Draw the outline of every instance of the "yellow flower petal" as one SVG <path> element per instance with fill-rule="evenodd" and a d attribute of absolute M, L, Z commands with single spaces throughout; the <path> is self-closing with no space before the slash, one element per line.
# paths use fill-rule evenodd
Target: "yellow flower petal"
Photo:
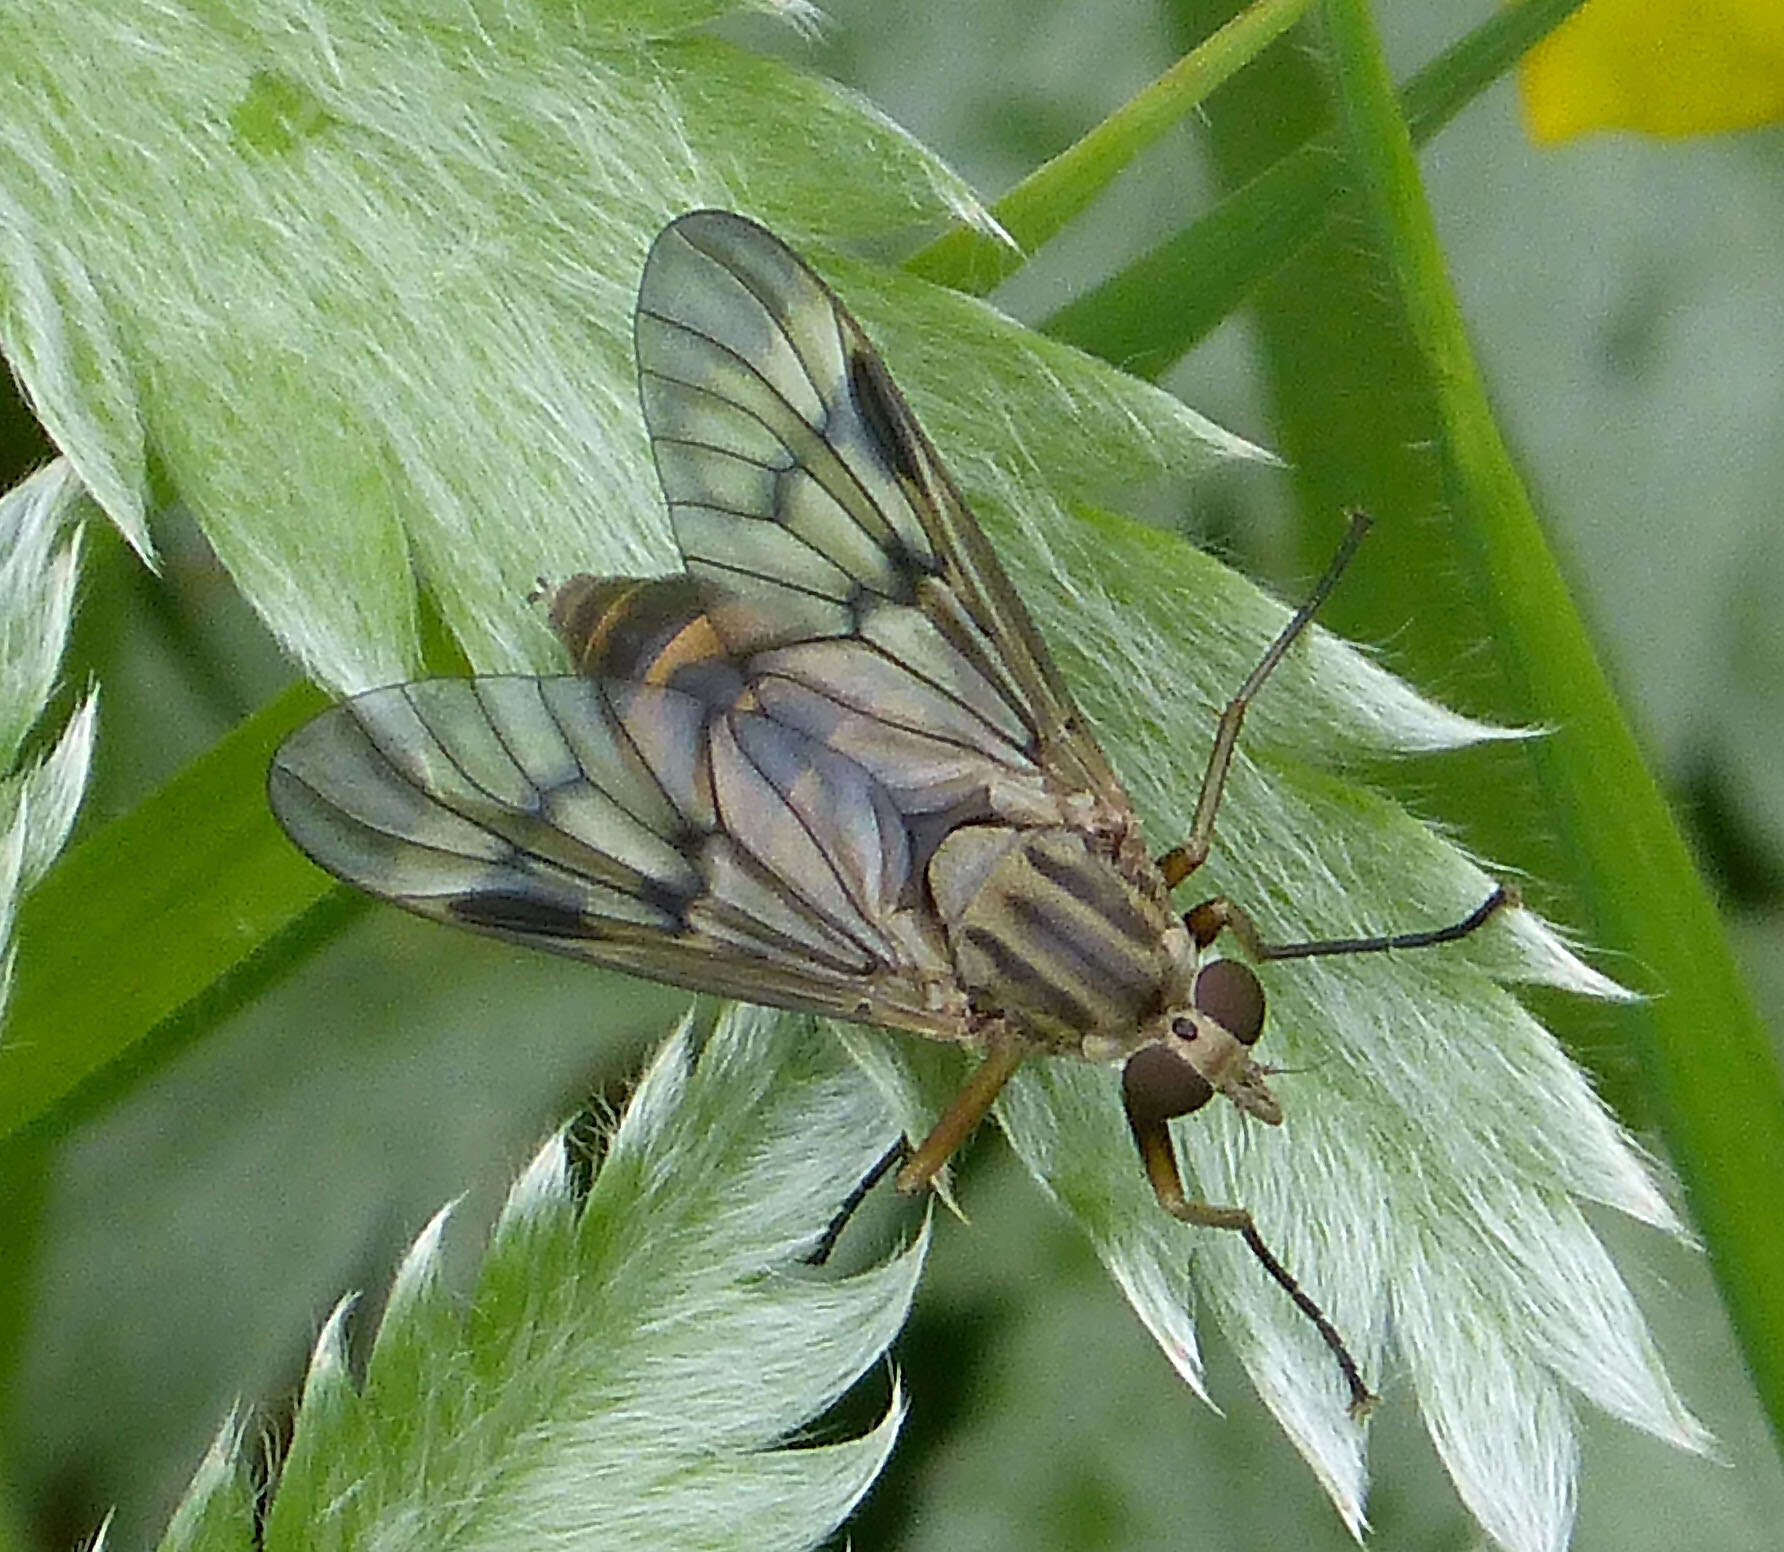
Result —
<path fill-rule="evenodd" d="M 1527 55 L 1520 72 L 1526 130 L 1538 144 L 1552 144 L 1591 130 L 1630 129 L 1661 135 L 1681 135 L 1749 128 L 1784 118 L 1784 4 L 1778 0 L 1591 0 Z"/>

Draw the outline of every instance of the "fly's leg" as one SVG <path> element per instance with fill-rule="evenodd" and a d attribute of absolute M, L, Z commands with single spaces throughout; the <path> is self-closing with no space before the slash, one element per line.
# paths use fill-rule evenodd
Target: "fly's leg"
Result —
<path fill-rule="evenodd" d="M 1215 821 L 1240 731 L 1251 701 L 1323 604 L 1354 555 L 1370 524 L 1369 515 L 1356 510 L 1349 514 L 1349 527 L 1332 561 L 1302 606 L 1297 610 L 1222 712 L 1188 839 L 1159 858 L 1157 864 L 1171 889 L 1202 865 L 1210 851 Z"/>
<path fill-rule="evenodd" d="M 914 1148 L 902 1137 L 879 1159 L 848 1196 L 807 1259 L 808 1264 L 821 1265 L 830 1257 L 845 1227 L 872 1189 L 896 1165 L 900 1165 L 894 1186 L 900 1195 L 913 1196 L 923 1192 L 988 1112 L 995 1099 L 1023 1059 L 1023 1046 L 1006 1038 L 993 1038 L 986 1055 L 920 1145 Z"/>
<path fill-rule="evenodd" d="M 896 1176 L 895 1189 L 902 1195 L 916 1195 L 923 1192 L 988 1112 L 998 1094 L 1023 1060 L 1024 1048 L 1017 1042 L 1006 1038 L 993 1041 L 979 1067 L 975 1069 L 926 1138 L 906 1160 Z"/>
<path fill-rule="evenodd" d="M 1364 1418 L 1378 1401 L 1363 1381 L 1357 1363 L 1333 1323 L 1264 1242 L 1248 1209 L 1217 1205 L 1186 1197 L 1166 1117 L 1157 1108 L 1176 1109 L 1175 1105 L 1154 1106 L 1131 1085 L 1127 1095 L 1127 1116 L 1160 1207 L 1179 1220 L 1196 1226 L 1237 1231 L 1260 1264 L 1310 1320 L 1339 1365 L 1350 1394 L 1349 1413 L 1356 1421 Z"/>
<path fill-rule="evenodd" d="M 1325 573 L 1273 642 L 1222 713 L 1200 791 L 1188 840 L 1159 857 L 1157 864 L 1169 888 L 1174 888 L 1204 863 L 1211 847 L 1215 821 L 1246 712 L 1267 679 L 1311 622 L 1355 554 L 1371 522 L 1366 513 L 1352 511 L 1347 532 Z M 1248 915 L 1231 901 L 1219 896 L 1195 907 L 1184 919 L 1199 946 L 1208 947 L 1222 929 L 1230 929 L 1253 960 L 1303 958 L 1420 948 L 1455 941 L 1479 929 L 1501 910 L 1515 908 L 1522 903 L 1514 889 L 1500 885 L 1466 918 L 1440 928 L 1383 936 L 1271 944 L 1264 941 Z"/>
<path fill-rule="evenodd" d="M 827 1263 L 846 1227 L 867 1197 L 883 1177 L 910 1154 L 909 1143 L 901 1136 L 874 1164 L 850 1192 L 824 1231 L 812 1252 L 805 1257 L 806 1265 L 821 1266 Z"/>
<path fill-rule="evenodd" d="M 1137 1053 L 1124 1072 L 1124 1095 L 1129 1123 L 1160 1207 L 1182 1222 L 1240 1233 L 1257 1261 L 1312 1323 L 1339 1365 L 1350 1394 L 1350 1414 L 1361 1420 L 1377 1401 L 1362 1380 L 1358 1365 L 1333 1323 L 1262 1240 L 1249 1210 L 1190 1199 L 1185 1193 L 1168 1123 L 1172 1117 L 1193 1112 L 1212 1097 L 1213 1088 L 1185 1063 L 1159 1049 Z M 1187 840 L 1157 859 L 1167 887 L 1174 888 L 1206 862 L 1238 739 L 1249 705 L 1328 597 L 1359 546 L 1370 522 L 1366 514 L 1352 511 L 1347 532 L 1326 571 L 1222 712 Z M 1439 928 L 1384 936 L 1288 943 L 1266 943 L 1248 914 L 1224 896 L 1207 900 L 1183 919 L 1199 949 L 1208 947 L 1222 930 L 1231 930 L 1252 960 L 1284 959 L 1422 948 L 1466 938 L 1502 911 L 1520 903 L 1514 890 L 1501 886 L 1464 919 Z"/>
<path fill-rule="evenodd" d="M 1389 935 L 1282 943 L 1270 943 L 1262 938 L 1251 916 L 1223 895 L 1204 901 L 1185 914 L 1184 921 L 1199 948 L 1208 948 L 1222 930 L 1230 930 L 1249 957 L 1255 961 L 1365 954 L 1430 947 L 1463 939 L 1483 927 L 1500 912 L 1519 908 L 1523 902 L 1515 887 L 1498 884 L 1482 903 L 1461 920 L 1437 928 Z"/>

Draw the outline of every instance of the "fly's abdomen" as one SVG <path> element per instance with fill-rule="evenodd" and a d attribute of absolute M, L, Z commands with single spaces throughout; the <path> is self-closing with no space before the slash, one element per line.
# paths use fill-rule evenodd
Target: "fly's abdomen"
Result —
<path fill-rule="evenodd" d="M 1078 1054 L 1087 1036 L 1101 1040 L 1131 1038 L 1141 1021 L 1157 1011 L 1174 969 L 1162 914 L 1078 833 L 1062 829 L 1023 830 L 981 824 L 956 830 L 944 840 L 928 866 L 927 878 L 959 974 L 977 1011 L 1004 1014 L 1025 1033 L 1052 1049 Z"/>

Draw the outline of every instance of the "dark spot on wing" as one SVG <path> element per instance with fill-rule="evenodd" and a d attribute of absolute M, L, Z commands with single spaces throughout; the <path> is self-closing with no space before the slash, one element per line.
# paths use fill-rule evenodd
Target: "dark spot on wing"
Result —
<path fill-rule="evenodd" d="M 453 919 L 471 927 L 533 936 L 578 939 L 594 939 L 601 936 L 598 925 L 591 919 L 574 910 L 527 896 L 495 892 L 481 892 L 461 896 L 448 902 L 445 910 Z"/>
<path fill-rule="evenodd" d="M 685 911 L 691 902 L 689 897 L 653 878 L 643 876 L 632 893 L 643 903 L 661 912 L 674 921 L 678 930 L 686 929 Z"/>
<path fill-rule="evenodd" d="M 897 391 L 877 357 L 856 348 L 850 355 L 850 387 L 858 412 L 886 455 L 890 467 L 900 476 L 919 486 L 922 482 L 921 465 L 906 426 L 906 414 L 899 405 Z"/>
<path fill-rule="evenodd" d="M 915 597 L 917 581 L 923 578 L 942 576 L 944 569 L 941 562 L 936 556 L 915 551 L 896 533 L 890 533 L 880 544 L 903 577 L 909 578 L 912 598 L 900 598 L 900 602 L 909 602 Z"/>

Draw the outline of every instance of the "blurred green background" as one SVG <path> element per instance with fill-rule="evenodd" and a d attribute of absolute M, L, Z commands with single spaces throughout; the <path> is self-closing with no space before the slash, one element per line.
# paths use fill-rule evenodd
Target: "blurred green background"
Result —
<path fill-rule="evenodd" d="M 150 1543 L 219 1421 L 241 1399 L 276 1428 L 322 1316 L 343 1290 L 366 1290 L 363 1339 L 397 1256 L 441 1201 L 469 1193 L 450 1245 L 463 1264 L 508 1181 L 543 1133 L 590 1093 L 613 1098 L 681 1002 L 675 993 L 457 938 L 387 911 L 367 909 L 327 951 L 199 1045 L 171 1052 L 125 1104 L 92 1112 L 52 1159 L 33 1280 L 2 1295 L 25 1302 L 6 1402 L 12 1505 L 26 1547 L 71 1547 L 116 1505 L 113 1547 Z M 1784 543 L 1775 493 L 1784 488 L 1784 133 L 1665 143 L 1615 135 L 1539 152 L 1521 134 L 1513 85 L 1502 81 L 1434 141 L 1421 160 L 1458 290 L 1503 423 L 1637 726 L 1693 837 L 1775 1030 L 1784 1025 Z M 1212 1414 L 1183 1390 L 1077 1236 L 987 1137 L 968 1162 L 961 1196 L 972 1226 L 943 1221 L 914 1322 L 896 1352 L 913 1404 L 900 1454 L 849 1533 L 857 1548 L 1349 1545 L 1316 1484 L 1211 1339 Z M 1367 312 L 1322 309 L 1322 279 L 1369 261 L 1343 225 L 1172 370 L 1166 384 L 1222 424 L 1283 451 L 1300 472 L 1249 471 L 1201 486 L 1163 514 L 1290 593 L 1316 568 L 1331 534 L 1297 518 L 1357 498 L 1398 502 L 1405 546 L 1441 523 L 1438 496 L 1391 392 L 1397 344 Z M 837 0 L 817 42 L 757 23 L 731 32 L 859 88 L 993 195 L 1078 136 L 1210 30 L 1224 9 L 1156 0 L 984 0 L 971 7 Z M 98 765 L 83 825 L 122 813 L 290 677 L 196 535 L 164 528 L 165 577 L 148 579 L 113 538 L 95 535 L 67 683 L 104 686 Z M 1721 1439 L 1725 1464 L 1686 1459 L 1623 1428 L 1587 1420 L 1577 1546 L 1774 1548 L 1784 1519 L 1784 1478 L 1700 1256 L 1600 1216 L 1686 1399 Z M 1306 131 L 1313 104 L 1297 97 L 1309 38 L 1294 33 L 1144 160 L 996 300 L 1033 321 L 1184 223 Z M 1348 578 L 1331 615 L 1434 693 L 1487 715 L 1487 645 L 1452 593 L 1396 586 L 1398 550 Z M 1397 772 L 1397 790 L 1470 841 L 1538 869 L 1552 847 L 1519 760 L 1494 750 Z M 1391 1372 L 1373 1437 L 1375 1546 L 1464 1548 L 1476 1540 Z M 1543 1002 L 1643 1139 L 1659 1144 L 1614 1012 Z M 1377 13 L 1402 76 L 1487 14 L 1484 2 L 1388 0 Z M 1316 462 L 1296 442 L 1306 402 L 1340 406 L 1339 449 Z M 5 483 L 46 453 L 16 402 L 6 407 Z M 1540 900 L 1567 920 L 1564 879 Z"/>

